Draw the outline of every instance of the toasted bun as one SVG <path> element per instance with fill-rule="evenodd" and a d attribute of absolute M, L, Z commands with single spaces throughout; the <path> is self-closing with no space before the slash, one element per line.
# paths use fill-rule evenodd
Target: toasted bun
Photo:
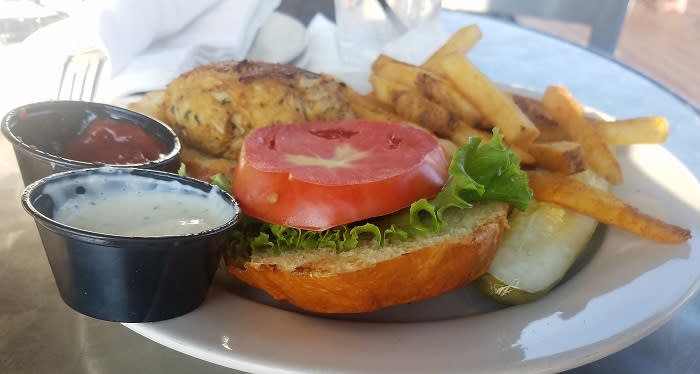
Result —
<path fill-rule="evenodd" d="M 242 281 L 265 291 L 277 300 L 283 300 L 308 311 L 328 313 L 349 313 L 368 312 L 382 308 L 421 300 L 442 294 L 471 282 L 486 272 L 495 254 L 507 223 L 508 205 L 503 203 L 486 203 L 466 210 L 451 209 L 446 214 L 447 226 L 439 233 L 431 234 L 403 242 L 393 243 L 380 249 L 375 246 L 366 246 L 343 252 L 337 252 L 331 249 L 288 251 L 280 255 L 266 254 L 256 254 L 243 263 L 238 259 L 227 258 L 227 270 Z"/>

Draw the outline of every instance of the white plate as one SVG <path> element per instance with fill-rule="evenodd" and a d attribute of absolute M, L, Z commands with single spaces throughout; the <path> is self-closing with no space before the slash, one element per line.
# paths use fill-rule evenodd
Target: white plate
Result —
<path fill-rule="evenodd" d="M 278 12 L 274 12 L 266 23 L 259 30 L 248 54 L 247 59 L 275 63 L 290 63 L 299 57 L 305 49 L 306 45 L 305 35 L 306 29 L 301 22 L 294 18 L 285 14 Z"/>
<path fill-rule="evenodd" d="M 544 298 L 530 304 L 513 307 L 502 307 L 483 298 L 470 286 L 434 299 L 366 314 L 330 318 L 305 314 L 271 301 L 261 294 L 236 282 L 225 274 L 219 274 L 209 296 L 200 308 L 182 317 L 157 323 L 124 325 L 140 334 L 173 349 L 216 364 L 251 372 L 419 372 L 532 373 L 555 372 L 586 364 L 627 347 L 659 327 L 695 293 L 700 285 L 700 249 L 697 236 L 700 222 L 700 187 L 696 178 L 668 151 L 658 145 L 639 145 L 621 148 L 618 154 L 625 178 L 624 186 L 615 189 L 615 193 L 653 216 L 691 228 L 694 236 L 687 244 L 671 246 L 654 243 L 610 227 L 600 227 L 586 252 L 563 283 Z"/>

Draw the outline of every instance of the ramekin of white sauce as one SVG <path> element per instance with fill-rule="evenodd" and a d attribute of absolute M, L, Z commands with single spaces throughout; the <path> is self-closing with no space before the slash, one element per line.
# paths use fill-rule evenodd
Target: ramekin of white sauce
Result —
<path fill-rule="evenodd" d="M 75 228 L 99 233 L 115 235 L 152 237 L 194 234 L 216 228 L 231 220 L 237 212 L 224 199 L 215 186 L 208 192 L 183 183 L 179 180 L 165 180 L 120 172 L 116 169 L 106 169 L 102 172 L 87 174 L 79 178 L 62 178 L 44 185 L 43 194 L 50 196 L 53 201 L 54 209 L 52 218 L 56 221 Z"/>
<path fill-rule="evenodd" d="M 100 319 L 123 322 L 137 322 L 156 321 L 175 317 L 195 309 L 205 298 L 231 230 L 238 220 L 241 211 L 231 195 L 210 184 L 190 178 L 153 170 L 107 167 L 70 171 L 51 175 L 27 186 L 22 196 L 22 205 L 34 218 L 60 293 L 66 303 L 79 312 Z"/>

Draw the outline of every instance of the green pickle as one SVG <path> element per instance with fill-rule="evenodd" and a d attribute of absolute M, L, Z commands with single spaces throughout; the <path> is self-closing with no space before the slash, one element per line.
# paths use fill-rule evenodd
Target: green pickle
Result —
<path fill-rule="evenodd" d="M 474 282 L 475 287 L 484 294 L 499 303 L 510 305 L 522 304 L 533 301 L 545 295 L 558 284 L 586 247 L 598 224 L 595 219 L 571 211 L 551 203 L 533 201 L 525 212 L 514 210 L 509 220 L 509 228 L 506 232 L 500 247 L 487 273 Z M 608 183 L 590 171 L 576 174 L 575 178 L 602 189 L 608 189 Z"/>

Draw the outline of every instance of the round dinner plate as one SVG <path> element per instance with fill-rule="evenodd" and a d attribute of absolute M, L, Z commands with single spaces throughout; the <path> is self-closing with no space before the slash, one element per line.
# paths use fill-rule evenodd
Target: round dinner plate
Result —
<path fill-rule="evenodd" d="M 682 245 L 659 244 L 601 224 L 589 247 L 562 284 L 540 300 L 520 306 L 504 307 L 489 301 L 469 286 L 430 300 L 359 315 L 323 316 L 308 314 L 269 299 L 220 272 L 205 303 L 192 313 L 167 321 L 143 324 L 124 324 L 130 329 L 162 345 L 215 364 L 250 372 L 320 373 L 383 372 L 536 373 L 556 372 L 586 364 L 627 347 L 655 330 L 694 295 L 700 285 L 700 249 L 697 236 L 700 219 L 700 186 L 690 171 L 666 149 L 658 145 L 636 145 L 617 149 L 625 181 L 624 185 L 614 188 L 615 194 L 655 217 L 691 228 L 694 237 Z"/>

